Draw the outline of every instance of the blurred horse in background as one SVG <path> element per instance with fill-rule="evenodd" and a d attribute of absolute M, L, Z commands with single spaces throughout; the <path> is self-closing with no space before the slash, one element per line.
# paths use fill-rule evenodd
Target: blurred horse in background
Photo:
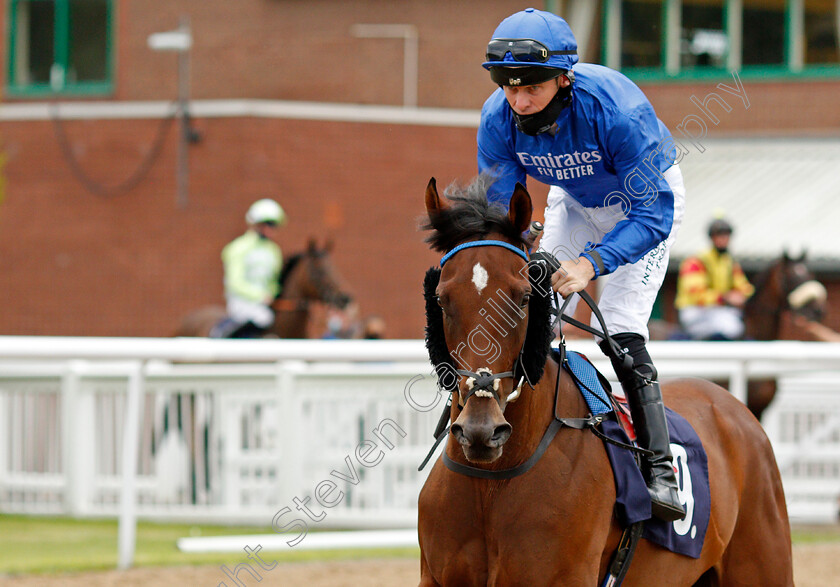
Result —
<path fill-rule="evenodd" d="M 755 292 L 748 300 L 744 309 L 745 339 L 763 341 L 778 340 L 781 335 L 783 316 L 787 311 L 811 321 L 821 321 L 824 316 L 826 308 L 826 288 L 818 281 L 807 267 L 805 253 L 794 259 L 785 252 L 780 258 L 771 263 L 769 267 L 758 274 L 754 280 Z"/>
<path fill-rule="evenodd" d="M 307 338 L 312 307 L 312 303 L 321 303 L 341 309 L 345 308 L 353 299 L 339 277 L 330 259 L 331 243 L 319 248 L 313 238 L 305 250 L 290 257 L 284 264 L 280 278 L 281 292 L 272 306 L 276 315 L 275 321 L 266 336 L 287 339 Z M 175 335 L 187 337 L 207 337 L 215 326 L 226 318 L 226 309 L 221 306 L 206 306 L 193 311 L 183 317 Z"/>
<path fill-rule="evenodd" d="M 193 390 L 183 392 L 162 394 L 157 400 L 151 416 L 155 424 L 151 433 L 156 466 L 167 470 L 165 486 L 158 488 L 158 498 L 173 503 L 201 503 L 212 500 L 214 470 L 214 448 L 210 441 L 214 436 L 212 429 L 219 426 L 219 415 L 211 394 Z M 309 324 L 314 304 L 319 303 L 342 309 L 353 301 L 330 259 L 331 243 L 319 248 L 313 238 L 305 250 L 291 256 L 284 264 L 280 277 L 281 293 L 272 306 L 276 314 L 276 319 L 266 337 L 289 339 L 302 339 L 308 337 Z M 224 306 L 206 306 L 184 316 L 176 332 L 176 336 L 191 337 L 207 337 L 215 325 L 227 317 Z M 276 414 L 267 410 L 258 402 L 242 406 L 241 419 L 244 433 L 248 438 L 255 437 Z"/>
<path fill-rule="evenodd" d="M 827 295 L 825 286 L 817 281 L 806 265 L 806 257 L 804 253 L 797 258 L 791 258 L 785 250 L 781 257 L 773 262 L 768 268 L 758 274 L 754 280 L 755 292 L 747 302 L 744 309 L 745 340 L 766 341 L 779 340 L 782 334 L 783 318 L 787 313 L 804 318 L 809 321 L 821 321 L 825 315 Z M 764 411 L 772 401 L 777 389 L 777 379 L 750 379 L 747 388 L 747 405 L 751 412 L 760 420 Z"/>
<path fill-rule="evenodd" d="M 755 292 L 748 300 L 744 308 L 743 316 L 745 329 L 743 340 L 770 341 L 781 339 L 785 315 L 800 316 L 809 321 L 821 321 L 825 314 L 827 297 L 825 288 L 807 267 L 805 253 L 795 258 L 784 252 L 753 278 Z M 776 379 L 752 379 L 748 382 L 747 405 L 751 412 L 759 419 L 776 394 Z M 678 325 L 652 321 L 650 327 L 652 340 L 675 339 L 684 339 L 684 335 Z"/>

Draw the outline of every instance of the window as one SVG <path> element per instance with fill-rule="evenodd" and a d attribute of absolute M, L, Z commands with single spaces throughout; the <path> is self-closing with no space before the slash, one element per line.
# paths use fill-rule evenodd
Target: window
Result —
<path fill-rule="evenodd" d="M 744 66 L 755 65 L 782 65 L 785 61 L 786 0 L 743 0 L 743 42 L 742 62 Z"/>
<path fill-rule="evenodd" d="M 724 25 L 724 8 L 722 0 L 712 1 L 685 0 L 682 4 L 682 16 L 680 42 L 680 63 L 682 68 L 707 67 L 725 67 L 728 50 L 728 40 Z"/>
<path fill-rule="evenodd" d="M 662 63 L 663 46 L 662 41 L 662 2 L 658 0 L 648 0 L 646 1 L 627 1 L 622 4 L 621 17 L 622 43 L 621 62 L 623 67 L 660 67 Z"/>
<path fill-rule="evenodd" d="M 746 76 L 840 76 L 840 0 L 603 0 L 603 26 L 602 61 L 605 65 L 622 70 L 639 81 L 667 78 L 697 78 L 715 76 L 734 70 Z"/>
<path fill-rule="evenodd" d="M 111 35 L 112 0 L 10 0 L 9 73 L 9 92 L 13 94 L 78 93 L 101 93 L 110 91 L 112 74 Z"/>
<path fill-rule="evenodd" d="M 840 63 L 840 15 L 840 5 L 834 0 L 804 0 L 804 49 L 805 53 L 804 60 L 805 64 L 836 64 Z"/>

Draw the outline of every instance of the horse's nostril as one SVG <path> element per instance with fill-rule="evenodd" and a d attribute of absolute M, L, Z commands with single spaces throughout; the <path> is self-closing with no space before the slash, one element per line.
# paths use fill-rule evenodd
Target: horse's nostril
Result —
<path fill-rule="evenodd" d="M 464 436 L 463 427 L 459 424 L 452 423 L 450 430 L 451 434 L 453 435 L 460 444 L 465 444 L 467 441 Z"/>
<path fill-rule="evenodd" d="M 495 427 L 492 437 L 490 440 L 495 446 L 499 446 L 505 443 L 510 436 L 512 430 L 512 426 L 507 423 Z"/>

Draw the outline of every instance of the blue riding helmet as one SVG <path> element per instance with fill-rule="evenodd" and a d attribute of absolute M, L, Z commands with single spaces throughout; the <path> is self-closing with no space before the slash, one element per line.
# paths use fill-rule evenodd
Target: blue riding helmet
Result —
<path fill-rule="evenodd" d="M 570 70 L 578 60 L 576 39 L 566 21 L 553 13 L 528 8 L 510 16 L 501 22 L 494 32 L 488 50 L 489 54 L 494 47 L 494 41 L 500 40 L 511 41 L 537 41 L 531 48 L 525 43 L 510 46 L 514 51 L 504 53 L 502 59 L 490 54 L 482 65 L 485 69 L 519 67 L 531 67 Z M 499 54 L 499 44 L 495 43 L 495 52 Z M 540 55 L 540 45 L 547 51 Z"/>

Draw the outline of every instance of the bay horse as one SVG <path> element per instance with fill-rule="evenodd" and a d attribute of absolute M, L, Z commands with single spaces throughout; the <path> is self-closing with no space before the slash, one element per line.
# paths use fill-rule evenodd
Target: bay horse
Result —
<path fill-rule="evenodd" d="M 440 269 L 432 268 L 426 276 L 427 347 L 434 366 L 450 365 L 449 383 L 440 386 L 451 393 L 450 432 L 446 437 L 444 457 L 459 467 L 503 473 L 530 463 L 555 415 L 584 419 L 590 411 L 572 379 L 548 350 L 552 338 L 546 290 L 529 279 L 528 243 L 522 235 L 529 228 L 533 202 L 523 186 L 516 185 L 508 212 L 487 203 L 486 190 L 478 181 L 465 188 L 451 187 L 442 199 L 432 178 L 425 193 L 430 245 L 444 255 Z M 525 474 L 501 479 L 478 478 L 457 472 L 441 458 L 437 459 L 419 495 L 418 534 L 421 551 L 420 587 L 601 585 L 623 532 L 615 510 L 616 490 L 604 442 L 590 431 L 562 427 Z M 677 554 L 641 539 L 623 585 L 793 585 L 790 530 L 781 480 L 770 443 L 761 426 L 744 405 L 719 386 L 701 379 L 682 379 L 661 383 L 665 403 L 693 425 L 707 453 L 711 511 L 699 559 Z M 488 309 L 505 306 L 510 323 Z M 455 363 L 473 372 L 468 378 L 451 366 Z"/>
<path fill-rule="evenodd" d="M 766 341 L 778 340 L 782 337 L 783 319 L 786 314 L 798 315 L 810 321 L 821 321 L 824 315 L 827 297 L 825 287 L 818 281 L 807 267 L 805 252 L 797 258 L 790 257 L 786 251 L 781 256 L 754 278 L 755 292 L 748 300 L 743 311 L 745 340 Z M 777 384 L 775 379 L 751 379 L 747 386 L 747 406 L 759 421 L 763 413 L 775 396 Z"/>
<path fill-rule="evenodd" d="M 285 262 L 280 276 L 281 294 L 272 305 L 277 318 L 266 336 L 288 339 L 306 339 L 313 303 L 322 303 L 342 309 L 352 301 L 330 258 L 332 242 L 320 248 L 314 239 L 310 239 L 305 250 L 289 257 Z M 184 475 L 190 485 L 185 489 L 193 503 L 199 503 L 199 496 L 210 491 L 211 448 L 208 444 L 214 404 L 199 393 L 177 393 L 160 401 L 156 409 L 160 410 L 160 429 L 155 431 L 155 455 L 168 440 L 170 445 L 182 445 L 188 472 Z M 206 306 L 195 310 L 183 317 L 175 335 L 186 337 L 206 337 L 217 323 L 226 318 L 226 309 L 222 306 Z M 253 425 L 263 417 L 258 405 L 251 415 Z M 166 478 L 178 478 L 175 471 Z"/>
<path fill-rule="evenodd" d="M 266 336 L 288 339 L 307 338 L 308 329 L 313 302 L 319 302 L 341 309 L 347 306 L 352 300 L 330 259 L 332 243 L 328 243 L 320 249 L 313 238 L 305 250 L 290 257 L 284 264 L 281 274 L 281 293 L 272 306 L 276 316 L 275 321 Z M 174 336 L 208 336 L 215 325 L 225 318 L 227 312 L 223 306 L 206 306 L 191 312 L 183 317 Z"/>

